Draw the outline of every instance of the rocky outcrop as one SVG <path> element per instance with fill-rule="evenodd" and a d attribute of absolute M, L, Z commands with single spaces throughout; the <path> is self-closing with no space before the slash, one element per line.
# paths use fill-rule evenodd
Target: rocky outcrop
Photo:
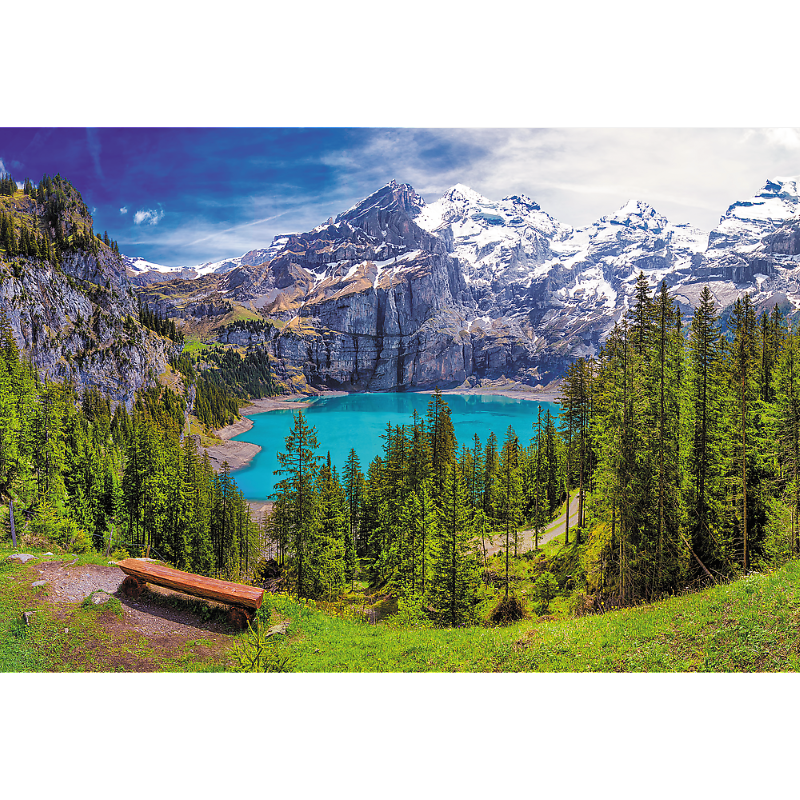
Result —
<path fill-rule="evenodd" d="M 114 270 L 114 259 L 82 254 L 68 254 L 60 270 L 48 262 L 18 259 L 13 265 L 0 260 L 0 309 L 7 314 L 17 345 L 30 359 L 42 377 L 55 381 L 70 380 L 79 388 L 97 387 L 114 401 L 132 406 L 137 391 L 151 384 L 166 370 L 169 357 L 175 352 L 173 345 L 135 322 L 136 305 L 124 277 Z"/>

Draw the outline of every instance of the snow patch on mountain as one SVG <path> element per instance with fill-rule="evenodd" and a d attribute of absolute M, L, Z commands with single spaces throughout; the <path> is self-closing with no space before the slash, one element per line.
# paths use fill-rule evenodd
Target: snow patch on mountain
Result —
<path fill-rule="evenodd" d="M 732 204 L 721 218 L 718 226 L 711 234 L 707 256 L 711 259 L 724 257 L 730 251 L 741 256 L 756 253 L 766 236 L 773 233 L 783 224 L 800 217 L 800 176 L 767 180 L 761 190 L 748 200 L 738 201 Z"/>

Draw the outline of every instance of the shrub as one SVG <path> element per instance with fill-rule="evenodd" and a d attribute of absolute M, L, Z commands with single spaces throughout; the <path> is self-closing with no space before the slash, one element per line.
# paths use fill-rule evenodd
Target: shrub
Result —
<path fill-rule="evenodd" d="M 79 554 L 86 552 L 91 549 L 91 538 L 72 518 L 63 515 L 57 508 L 46 502 L 39 505 L 35 515 L 30 525 L 30 529 L 33 534 L 44 538 L 55 543 L 65 550 Z"/>
<path fill-rule="evenodd" d="M 268 637 L 266 627 L 260 619 L 254 627 L 248 623 L 248 635 L 239 640 L 234 649 L 234 655 L 239 663 L 238 671 L 248 673 L 263 672 L 282 673 L 294 671 L 294 661 L 290 654 L 281 652 L 278 647 L 277 636 Z"/>
<path fill-rule="evenodd" d="M 514 595 L 510 595 L 507 597 L 503 597 L 491 612 L 490 620 L 496 624 L 508 624 L 521 619 L 526 615 L 522 601 Z"/>
<path fill-rule="evenodd" d="M 551 601 L 556 595 L 558 591 L 558 583 L 554 575 L 549 571 L 543 573 L 536 581 L 533 587 L 534 595 L 541 604 L 543 609 L 543 613 L 549 612 L 549 605 Z"/>

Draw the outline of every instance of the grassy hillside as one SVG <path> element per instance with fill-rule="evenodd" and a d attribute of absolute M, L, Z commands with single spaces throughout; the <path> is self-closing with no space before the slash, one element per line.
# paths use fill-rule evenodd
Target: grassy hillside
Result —
<path fill-rule="evenodd" d="M 401 613 L 375 625 L 365 622 L 359 606 L 316 607 L 312 602 L 301 604 L 284 595 L 268 596 L 260 620 L 263 625 L 289 621 L 288 634 L 267 641 L 295 672 L 788 672 L 800 668 L 800 561 L 793 561 L 771 574 L 754 574 L 730 584 L 646 606 L 575 619 L 528 619 L 507 627 L 479 627 L 449 630 L 432 628 Z M 196 650 L 204 634 L 167 654 L 154 651 L 147 637 L 131 631 L 123 636 L 109 633 L 111 617 L 124 613 L 119 602 L 100 610 L 88 603 L 57 609 L 47 601 L 46 589 L 32 587 L 33 567 L 9 562 L 10 547 L 0 548 L 0 672 L 137 670 L 143 663 L 149 671 L 200 671 L 232 669 L 236 662 L 232 650 L 247 643 L 248 634 L 226 636 L 230 649 L 198 658 Z M 22 611 L 37 608 L 35 624 L 24 626 Z M 108 563 L 100 556 L 84 555 L 80 563 Z"/>
<path fill-rule="evenodd" d="M 800 562 L 793 561 L 771 574 L 754 574 L 730 584 L 637 608 L 561 621 L 524 621 L 505 628 L 473 628 L 444 630 L 386 622 L 374 625 L 326 613 L 283 596 L 274 598 L 272 618 L 290 620 L 290 634 L 278 647 L 294 660 L 294 670 L 302 672 L 443 672 L 456 671 L 499 672 L 535 671 L 542 672 L 769 672 L 796 671 L 800 665 Z"/>

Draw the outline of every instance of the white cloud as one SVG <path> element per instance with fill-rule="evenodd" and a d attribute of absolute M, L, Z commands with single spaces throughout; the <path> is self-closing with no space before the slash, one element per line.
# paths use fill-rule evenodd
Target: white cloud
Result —
<path fill-rule="evenodd" d="M 754 196 L 768 178 L 800 174 L 800 129 L 658 128 L 444 129 L 420 131 L 402 129 L 378 131 L 358 150 L 328 151 L 321 160 L 340 177 L 336 188 L 343 192 L 327 191 L 326 199 L 343 202 L 340 210 L 394 177 L 398 182 L 408 182 L 431 203 L 453 184 L 461 182 L 491 199 L 524 192 L 560 221 L 578 227 L 590 224 L 632 199 L 647 201 L 674 223 L 688 222 L 705 230 L 714 228 L 731 203 Z"/>
<path fill-rule="evenodd" d="M 164 213 L 162 209 L 157 210 L 149 209 L 141 209 L 134 214 L 134 224 L 139 225 L 146 224 L 157 225 L 164 216 Z"/>
<path fill-rule="evenodd" d="M 764 131 L 769 142 L 783 148 L 796 150 L 800 148 L 800 134 L 797 128 L 771 128 Z"/>
<path fill-rule="evenodd" d="M 24 182 L 18 181 L 16 181 L 17 188 L 20 190 L 24 189 Z"/>
<path fill-rule="evenodd" d="M 127 214 L 128 212 L 128 208 L 126 207 L 121 207 L 120 210 L 120 214 L 123 215 Z"/>

